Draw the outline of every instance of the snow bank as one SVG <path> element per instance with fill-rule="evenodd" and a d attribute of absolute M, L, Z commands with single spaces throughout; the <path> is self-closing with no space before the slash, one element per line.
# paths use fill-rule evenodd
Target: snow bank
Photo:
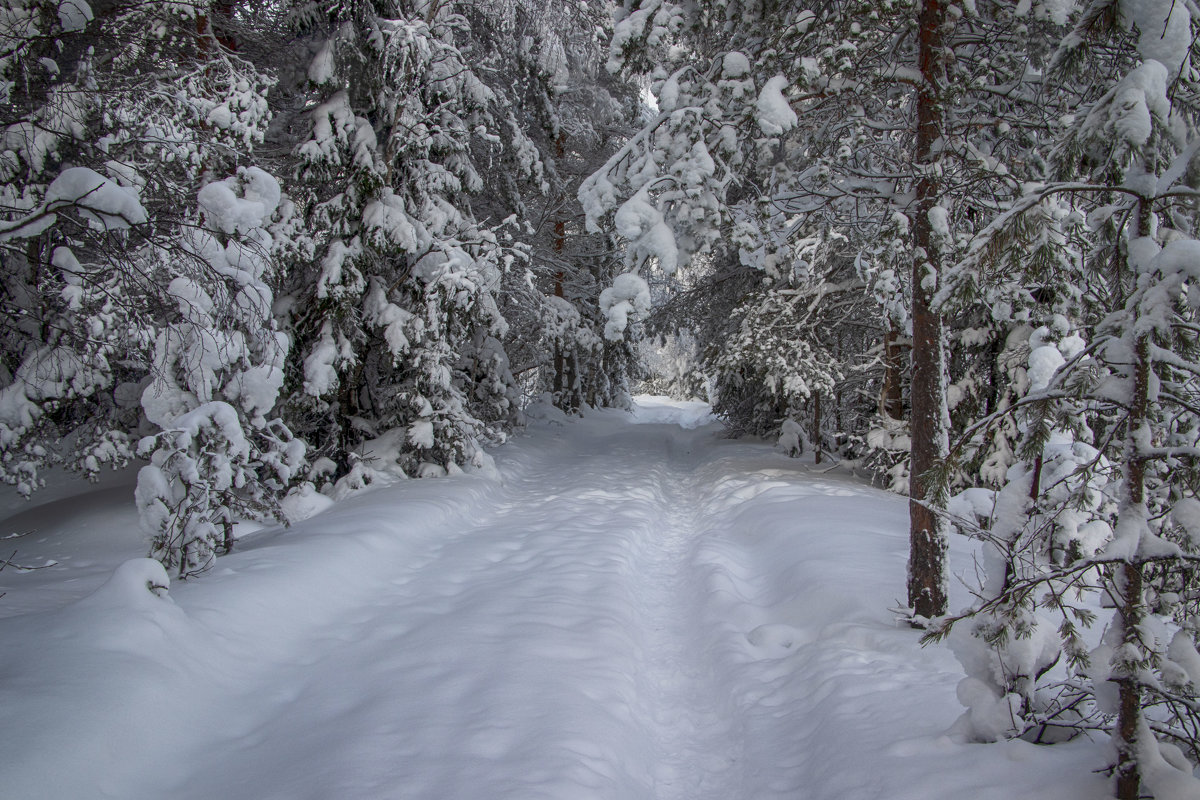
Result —
<path fill-rule="evenodd" d="M 717 423 L 717 419 L 713 414 L 709 404 L 698 400 L 681 401 L 663 396 L 649 395 L 638 395 L 634 398 L 634 407 L 632 413 L 633 421 L 642 424 L 674 424 L 686 429 L 692 429 Z"/>

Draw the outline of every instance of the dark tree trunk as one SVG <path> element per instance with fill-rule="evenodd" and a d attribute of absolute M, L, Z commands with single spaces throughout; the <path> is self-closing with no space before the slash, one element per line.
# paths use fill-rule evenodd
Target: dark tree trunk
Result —
<path fill-rule="evenodd" d="M 884 343 L 884 374 L 880 402 L 880 411 L 884 417 L 898 421 L 904 419 L 902 384 L 902 352 L 899 344 L 900 334 L 890 319 Z"/>
<path fill-rule="evenodd" d="M 567 371 L 567 356 L 560 347 L 556 347 L 554 357 L 554 381 L 553 386 L 554 402 L 560 409 L 569 413 L 574 410 L 568 395 L 573 391 Z M 560 264 L 565 250 L 566 223 L 561 214 L 555 221 L 553 226 L 554 234 L 553 248 L 560 265 L 555 274 L 554 289 L 554 296 L 564 298 L 563 281 L 565 274 Z M 560 133 L 555 142 L 555 155 L 561 160 L 565 152 L 565 141 L 564 134 Z"/>
<path fill-rule="evenodd" d="M 1150 410 L 1150 393 L 1151 363 L 1149 334 L 1143 333 L 1137 336 L 1134 351 L 1134 382 L 1126 442 L 1126 505 L 1124 511 L 1143 516 L 1145 503 L 1146 459 L 1138 444 L 1140 430 L 1148 421 Z M 1142 689 L 1138 675 L 1118 675 L 1119 705 L 1116 733 L 1117 766 L 1116 771 L 1116 791 L 1118 800 L 1137 800 L 1140 795 L 1141 775 L 1138 754 L 1142 732 Z M 1143 594 L 1142 564 L 1132 561 L 1122 565 L 1119 571 L 1119 606 L 1124 642 L 1136 651 L 1141 649 L 1139 628 L 1147 614 Z M 1136 220 L 1138 237 L 1150 231 L 1150 202 L 1139 198 Z"/>
<path fill-rule="evenodd" d="M 945 407 L 943 376 L 942 321 L 932 302 L 939 262 L 930 211 L 935 207 L 940 189 L 932 169 L 924 169 L 936 162 L 935 144 L 944 135 L 944 121 L 940 95 L 945 83 L 943 55 L 947 8 L 941 0 L 925 0 L 919 18 L 919 68 L 923 81 L 917 93 L 917 127 L 913 162 L 920 174 L 915 187 L 916 200 L 912 222 L 915 251 L 912 280 L 913 326 L 911 400 L 910 519 L 910 555 L 908 569 L 908 603 L 918 617 L 931 618 L 945 614 L 947 601 L 945 583 L 946 540 L 940 517 L 928 506 L 933 499 L 927 473 L 946 453 Z"/>
<path fill-rule="evenodd" d="M 820 394 L 818 393 L 813 395 L 813 407 L 812 428 L 811 432 L 814 455 L 814 464 L 820 464 L 822 455 L 821 444 L 821 409 Z"/>

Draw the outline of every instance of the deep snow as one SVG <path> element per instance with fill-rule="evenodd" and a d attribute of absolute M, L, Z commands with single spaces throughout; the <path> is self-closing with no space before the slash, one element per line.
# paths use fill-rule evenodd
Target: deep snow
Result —
<path fill-rule="evenodd" d="M 547 412 L 523 436 L 495 452 L 500 478 L 471 475 L 374 487 L 292 527 L 249 532 L 209 575 L 153 594 L 157 565 L 146 560 L 133 509 L 131 475 L 105 489 L 20 508 L 0 525 L 0 535 L 32 531 L 7 543 L 22 564 L 56 563 L 36 572 L 0 574 L 0 795 L 6 798 L 261 800 L 552 798 L 556 800 L 918 800 L 1093 800 L 1106 795 L 1102 740 L 1043 748 L 1020 742 L 972 746 L 945 735 L 961 710 L 954 693 L 962 672 L 946 647 L 927 647 L 888 611 L 903 591 L 907 530 L 904 500 L 758 445 L 725 440 L 700 406 L 644 397 L 635 415 L 603 411 L 575 421 Z"/>

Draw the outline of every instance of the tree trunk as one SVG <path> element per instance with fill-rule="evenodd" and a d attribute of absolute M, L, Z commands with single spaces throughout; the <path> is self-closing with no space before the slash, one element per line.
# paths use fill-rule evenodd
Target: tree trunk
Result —
<path fill-rule="evenodd" d="M 1138 800 L 1140 793 L 1140 763 L 1138 755 L 1142 725 L 1142 694 L 1139 680 L 1136 675 L 1125 675 L 1115 679 L 1119 686 L 1119 710 L 1115 735 L 1118 760 L 1116 771 L 1117 800 Z M 1122 598 L 1119 612 L 1124 626 L 1124 641 L 1134 647 L 1138 646 L 1138 627 L 1144 616 L 1141 598 L 1143 591 L 1143 577 L 1140 564 L 1128 563 L 1120 568 Z"/>
<path fill-rule="evenodd" d="M 880 412 L 886 418 L 898 421 L 904 419 L 903 397 L 901 376 L 902 370 L 901 348 L 899 344 L 900 334 L 893 321 L 889 319 L 884 344 L 884 374 L 880 402 Z"/>
<path fill-rule="evenodd" d="M 1117 517 L 1127 513 L 1135 514 L 1135 525 L 1146 518 L 1145 498 L 1146 458 L 1139 445 L 1140 435 L 1149 418 L 1151 365 L 1149 334 L 1143 333 L 1136 337 L 1134 349 L 1134 382 L 1126 442 L 1125 486 L 1126 492 L 1125 505 Z M 1140 763 L 1138 755 L 1143 727 L 1141 680 L 1135 674 L 1118 674 L 1114 677 L 1119 687 L 1119 707 L 1115 738 L 1117 754 L 1116 787 L 1118 800 L 1136 800 L 1140 795 Z M 1146 615 L 1143 593 L 1142 565 L 1135 560 L 1122 565 L 1119 571 L 1119 611 L 1124 645 L 1136 653 L 1141 650 L 1139 628 Z M 1137 236 L 1148 235 L 1150 228 L 1150 203 L 1144 199 L 1139 199 L 1135 222 L 1138 226 Z M 1131 274 L 1136 272 L 1136 265 L 1129 265 Z M 1136 312 L 1130 326 L 1137 326 Z"/>
<path fill-rule="evenodd" d="M 843 386 L 840 382 L 835 385 L 834 400 L 834 424 L 833 429 L 835 438 L 833 444 L 835 450 L 839 450 L 844 443 L 844 430 L 842 418 L 843 398 Z M 842 333 L 839 329 L 837 334 L 836 357 L 838 363 L 842 363 L 844 351 L 842 339 Z"/>
<path fill-rule="evenodd" d="M 812 429 L 811 434 L 814 453 L 814 463 L 819 465 L 821 462 L 822 451 L 821 450 L 821 411 L 820 394 L 816 393 L 813 397 L 813 406 Z"/>
<path fill-rule="evenodd" d="M 566 373 L 567 365 L 567 358 L 560 347 L 556 347 L 554 358 L 554 380 L 553 387 L 555 404 L 562 410 L 569 413 L 573 410 L 566 395 L 571 390 Z M 559 267 L 554 276 L 554 297 L 564 298 L 564 289 L 563 285 L 564 273 L 561 262 L 565 248 L 566 222 L 560 214 L 553 224 L 554 235 L 553 248 Z M 565 150 L 565 141 L 564 134 L 560 132 L 555 141 L 555 153 L 558 160 L 563 157 Z"/>
<path fill-rule="evenodd" d="M 568 361 L 567 370 L 567 378 L 568 394 L 570 410 L 572 414 L 578 413 L 582 405 L 581 389 L 579 371 L 579 361 L 577 353 L 572 353 L 571 357 Z"/>
<path fill-rule="evenodd" d="M 560 344 L 555 346 L 554 359 L 553 393 L 555 405 L 561 409 L 567 411 L 565 396 L 567 390 L 566 371 L 566 357 Z M 563 297 L 563 288 L 562 284 L 563 272 L 559 271 L 555 274 L 554 295 L 559 298 Z M 562 251 L 562 240 L 559 236 L 559 223 L 555 223 L 556 236 L 555 243 L 555 251 Z"/>
<path fill-rule="evenodd" d="M 912 343 L 910 497 L 910 554 L 908 568 L 908 603 L 918 617 L 931 618 L 945 614 L 947 602 L 945 580 L 946 540 L 941 518 L 928 506 L 933 498 L 927 474 L 947 452 L 943 371 L 944 367 L 942 321 L 933 304 L 939 261 L 930 212 L 935 207 L 940 189 L 932 168 L 937 158 L 933 148 L 945 132 L 940 93 L 945 84 L 943 42 L 948 14 L 942 0 L 925 0 L 919 18 L 919 68 L 923 81 L 917 93 L 917 127 L 913 162 L 919 174 L 915 189 L 916 200 L 912 226 L 915 248 L 912 282 Z"/>

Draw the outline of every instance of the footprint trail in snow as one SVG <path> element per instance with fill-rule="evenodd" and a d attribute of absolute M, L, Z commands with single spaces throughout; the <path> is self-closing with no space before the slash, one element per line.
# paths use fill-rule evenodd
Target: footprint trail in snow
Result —
<path fill-rule="evenodd" d="M 952 743 L 942 735 L 959 712 L 952 690 L 960 674 L 948 652 L 925 649 L 886 612 L 904 578 L 904 502 L 849 479 L 820 475 L 761 446 L 725 440 L 696 407 L 648 402 L 636 416 L 598 412 L 579 422 L 551 418 L 496 454 L 502 480 L 474 476 L 406 482 L 360 494 L 286 531 L 254 533 L 210 575 L 156 597 L 121 579 L 65 607 L 0 620 L 0 637 L 21 644 L 0 657 L 0 783 L 7 797 L 140 798 L 259 800 L 787 800 L 1072 797 L 1061 782 L 1042 792 L 1044 777 L 1073 769 L 1020 743 L 981 748 Z M 1080 750 L 1078 774 L 1088 775 L 1087 752 Z"/>

